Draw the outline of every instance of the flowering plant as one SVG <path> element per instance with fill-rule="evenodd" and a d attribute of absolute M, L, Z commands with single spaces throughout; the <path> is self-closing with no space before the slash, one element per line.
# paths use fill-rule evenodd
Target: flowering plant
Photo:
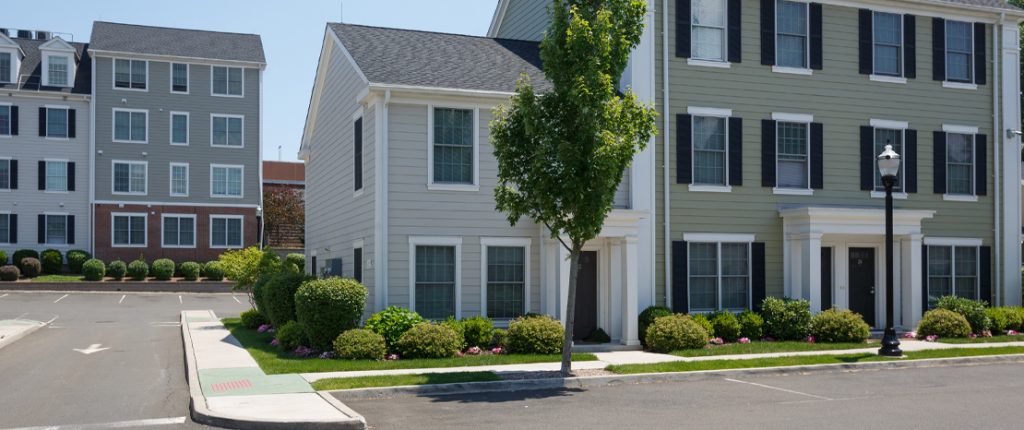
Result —
<path fill-rule="evenodd" d="M 983 337 L 991 337 L 993 336 L 990 330 L 984 330 L 981 334 L 980 336 Z"/>
<path fill-rule="evenodd" d="M 478 355 L 482 352 L 481 348 L 477 347 L 478 346 L 474 346 L 469 348 L 465 351 L 466 354 L 471 355 Z"/>
<path fill-rule="evenodd" d="M 263 324 L 258 327 L 258 333 L 264 333 L 271 329 L 272 327 L 271 325 L 267 324 Z"/>
<path fill-rule="evenodd" d="M 715 337 L 710 340 L 710 343 L 716 345 L 722 345 L 725 343 L 723 339 L 720 337 Z"/>
<path fill-rule="evenodd" d="M 743 337 L 738 339 L 738 343 L 743 344 L 748 344 L 751 342 L 749 338 L 745 337 Z"/>
<path fill-rule="evenodd" d="M 816 340 L 814 336 L 808 336 L 805 340 L 807 341 L 805 342 L 812 344 L 816 343 Z"/>
<path fill-rule="evenodd" d="M 978 335 L 974 333 L 972 333 L 968 335 L 969 339 L 977 339 L 978 337 Z"/>
<path fill-rule="evenodd" d="M 1014 330 L 1007 330 L 1006 334 L 1010 336 L 1015 336 L 1020 334 L 1016 331 Z"/>
<path fill-rule="evenodd" d="M 386 354 L 385 360 L 390 361 L 400 360 L 398 359 L 400 358 L 398 354 L 388 354 L 387 356 Z"/>
<path fill-rule="evenodd" d="M 455 354 L 456 357 L 461 358 L 465 356 L 465 353 L 461 351 L 457 351 Z"/>
<path fill-rule="evenodd" d="M 316 351 L 308 347 L 299 345 L 294 351 L 293 354 L 298 357 L 308 357 L 316 354 Z"/>
<path fill-rule="evenodd" d="M 908 332 L 906 332 L 903 336 L 903 338 L 908 339 L 915 339 L 917 336 L 916 332 L 912 331 Z"/>
<path fill-rule="evenodd" d="M 497 355 L 503 354 L 504 353 L 504 349 L 503 348 L 499 346 L 500 347 L 495 347 L 490 350 L 491 353 Z"/>
<path fill-rule="evenodd" d="M 270 346 L 271 345 L 276 347 L 279 346 L 279 342 L 276 338 L 270 342 Z"/>
<path fill-rule="evenodd" d="M 925 341 L 930 342 L 935 342 L 937 341 L 939 337 L 936 335 L 930 335 L 925 338 Z"/>

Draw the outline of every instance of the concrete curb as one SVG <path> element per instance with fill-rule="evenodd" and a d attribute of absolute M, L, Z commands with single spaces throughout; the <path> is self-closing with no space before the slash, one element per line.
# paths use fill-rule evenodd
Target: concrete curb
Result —
<path fill-rule="evenodd" d="M 684 382 L 733 377 L 764 375 L 778 375 L 820 373 L 844 371 L 887 370 L 986 364 L 1013 363 L 1024 363 L 1024 354 L 1000 355 L 878 362 L 830 364 L 704 371 L 655 373 L 624 375 L 582 377 L 464 383 L 337 390 L 326 392 L 341 400 L 374 399 L 398 397 L 432 396 L 507 391 L 518 391 L 552 389 L 580 389 L 618 385 L 672 382 Z"/>
<path fill-rule="evenodd" d="M 47 325 L 46 323 L 35 321 L 30 321 L 35 323 L 30 326 L 26 329 L 18 332 L 12 335 L 0 338 L 0 349 L 8 345 L 13 343 L 18 340 L 25 337 L 34 332 Z M 28 321 L 30 320 L 21 320 L 24 321 Z"/>
<path fill-rule="evenodd" d="M 67 283 L 31 282 L 0 282 L 0 291 L 25 292 L 38 292 L 42 291 L 61 292 L 155 292 L 182 293 L 232 293 L 232 284 L 216 282 L 128 282 L 71 282 Z"/>
<path fill-rule="evenodd" d="M 262 430 L 314 430 L 341 429 L 362 430 L 366 429 L 365 419 L 360 415 L 346 406 L 337 399 L 331 396 L 320 393 L 321 397 L 344 414 L 353 418 L 346 421 L 324 422 L 277 421 L 257 420 L 220 413 L 209 408 L 201 388 L 191 335 L 184 310 L 180 315 L 187 380 L 190 394 L 190 414 L 193 421 L 198 423 L 227 428 Z"/>

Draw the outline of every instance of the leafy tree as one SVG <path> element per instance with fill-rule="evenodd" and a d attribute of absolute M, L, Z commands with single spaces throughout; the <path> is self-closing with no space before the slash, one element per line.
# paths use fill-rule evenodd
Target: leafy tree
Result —
<path fill-rule="evenodd" d="M 270 248 L 262 250 L 255 246 L 237 250 L 230 250 L 220 255 L 219 260 L 225 276 L 236 283 L 233 290 L 246 292 L 252 307 L 256 309 L 256 303 L 253 294 L 253 287 L 261 276 L 268 275 L 280 271 L 282 266 L 280 259 Z"/>
<path fill-rule="evenodd" d="M 264 243 L 271 244 L 271 238 L 281 239 L 284 228 L 288 226 L 295 226 L 301 229 L 304 228 L 304 203 L 302 191 L 285 187 L 270 187 L 264 193 L 263 199 L 264 219 Z M 274 247 L 281 244 L 273 243 Z"/>
<path fill-rule="evenodd" d="M 639 44 L 647 8 L 646 0 L 555 0 L 549 9 L 552 20 L 541 46 L 544 75 L 554 88 L 549 93 L 537 94 L 527 78 L 521 79 L 510 101 L 496 109 L 490 132 L 498 164 L 498 185 L 495 191 L 497 209 L 503 211 L 514 227 L 524 216 L 545 227 L 570 252 L 570 275 L 561 371 L 566 377 L 571 374 L 571 353 L 579 259 L 583 245 L 599 234 L 625 170 L 655 132 L 656 110 L 642 104 L 630 90 L 619 93 L 619 82 L 631 52 Z"/>

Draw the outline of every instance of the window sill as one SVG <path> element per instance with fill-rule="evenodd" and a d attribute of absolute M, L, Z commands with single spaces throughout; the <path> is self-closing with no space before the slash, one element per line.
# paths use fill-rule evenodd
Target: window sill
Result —
<path fill-rule="evenodd" d="M 773 194 L 778 195 L 783 195 L 806 196 L 812 196 L 815 190 L 811 189 L 801 189 L 783 188 L 773 188 Z"/>
<path fill-rule="evenodd" d="M 244 149 L 244 144 L 242 145 L 216 145 L 211 143 L 210 147 L 217 148 L 240 149 Z"/>
<path fill-rule="evenodd" d="M 718 68 L 727 69 L 731 68 L 731 63 L 723 61 L 709 60 L 693 59 L 691 58 L 687 60 L 687 64 L 691 66 Z"/>
<path fill-rule="evenodd" d="M 113 89 L 116 90 L 124 91 L 143 92 L 148 92 L 148 88 L 141 88 L 143 89 L 136 88 L 132 88 L 120 87 L 114 86 Z"/>
<path fill-rule="evenodd" d="M 72 139 L 68 137 L 47 136 L 43 139 L 51 141 L 69 141 Z"/>
<path fill-rule="evenodd" d="M 813 71 L 808 68 L 799 68 L 776 66 L 772 66 L 772 72 L 775 73 L 789 74 L 800 75 L 806 75 L 808 76 L 813 75 Z"/>
<path fill-rule="evenodd" d="M 113 144 L 114 143 L 118 143 L 137 144 L 148 144 L 148 141 L 138 141 L 124 140 L 112 139 Z"/>
<path fill-rule="evenodd" d="M 474 192 L 479 191 L 479 185 L 461 184 L 444 184 L 430 183 L 427 185 L 427 189 L 433 191 L 451 191 Z"/>
<path fill-rule="evenodd" d="M 66 190 L 44 190 L 44 193 L 49 194 L 67 194 L 71 192 L 67 190 Z"/>
<path fill-rule="evenodd" d="M 353 196 L 353 198 L 357 198 L 363 195 L 364 193 L 363 189 L 361 188 L 358 190 L 354 191 Z"/>
<path fill-rule="evenodd" d="M 186 198 L 190 196 L 187 194 L 170 194 L 170 197 L 181 198 Z"/>
<path fill-rule="evenodd" d="M 974 195 L 967 195 L 947 194 L 943 194 L 943 201 L 968 202 L 978 202 L 978 196 Z"/>
<path fill-rule="evenodd" d="M 904 77 L 892 76 L 871 74 L 869 78 L 871 80 L 869 81 L 880 82 L 898 84 L 907 84 L 908 80 Z"/>
<path fill-rule="evenodd" d="M 241 249 L 243 245 L 231 246 L 232 245 L 224 246 L 214 246 L 212 245 L 208 248 L 213 249 Z"/>
<path fill-rule="evenodd" d="M 197 247 L 195 246 L 190 246 L 170 245 L 161 245 L 162 248 L 173 249 L 194 249 Z"/>
<path fill-rule="evenodd" d="M 144 244 L 142 245 L 119 245 L 115 244 L 110 246 L 113 248 L 145 248 L 148 246 Z"/>
<path fill-rule="evenodd" d="M 148 194 L 149 193 L 131 192 L 112 192 L 111 194 L 115 195 L 130 196 L 147 196 Z"/>
<path fill-rule="evenodd" d="M 212 195 L 211 193 L 210 198 L 223 199 L 241 199 L 245 197 L 242 195 Z"/>
<path fill-rule="evenodd" d="M 216 97 L 238 98 L 244 98 L 244 94 L 240 95 L 224 94 L 211 93 L 211 96 Z"/>
<path fill-rule="evenodd" d="M 904 200 L 908 199 L 908 193 L 902 192 L 893 192 L 893 199 Z M 885 198 L 885 191 L 870 191 L 870 198 Z"/>
<path fill-rule="evenodd" d="M 977 85 L 972 83 L 953 82 L 949 81 L 944 81 L 942 85 L 945 88 L 957 89 L 970 90 L 977 90 Z"/>
<path fill-rule="evenodd" d="M 170 146 L 189 146 L 189 143 L 176 143 L 172 142 L 171 141 Z"/>
<path fill-rule="evenodd" d="M 732 186 L 712 185 L 701 185 L 689 184 L 689 192 L 701 192 L 724 193 L 728 193 L 732 191 Z"/>

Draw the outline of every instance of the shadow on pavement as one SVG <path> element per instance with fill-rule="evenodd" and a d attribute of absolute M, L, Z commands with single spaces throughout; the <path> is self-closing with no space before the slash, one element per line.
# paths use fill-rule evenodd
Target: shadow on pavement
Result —
<path fill-rule="evenodd" d="M 588 390 L 576 388 L 560 388 L 556 389 L 548 389 L 515 391 L 493 392 L 464 394 L 442 395 L 425 395 L 420 397 L 426 398 L 435 403 L 498 403 L 562 397 L 569 397 L 586 392 Z"/>

